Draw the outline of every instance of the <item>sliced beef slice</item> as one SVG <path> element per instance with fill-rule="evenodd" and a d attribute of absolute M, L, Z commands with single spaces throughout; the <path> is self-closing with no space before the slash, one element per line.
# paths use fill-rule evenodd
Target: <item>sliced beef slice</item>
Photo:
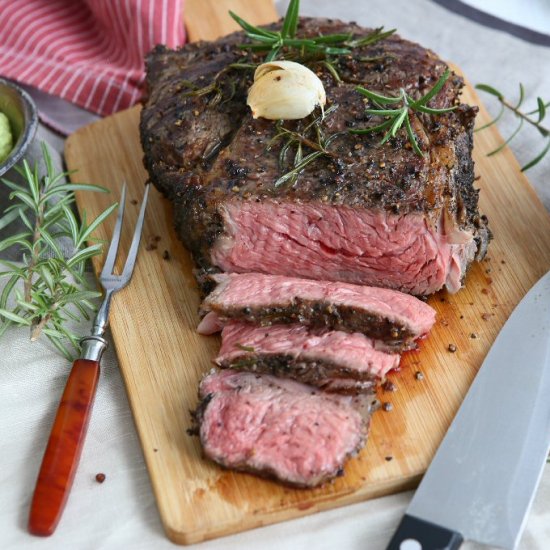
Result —
<path fill-rule="evenodd" d="M 198 328 L 199 333 L 208 334 L 218 331 L 226 319 L 239 319 L 264 326 L 285 323 L 299 323 L 318 328 L 328 328 L 349 332 L 360 332 L 379 341 L 388 349 L 402 350 L 414 347 L 414 340 L 428 333 L 435 321 L 435 310 L 415 297 L 396 291 L 382 288 L 252 273 L 247 274 L 218 274 L 211 277 L 218 284 L 203 302 L 201 310 L 205 316 Z"/>
<path fill-rule="evenodd" d="M 218 356 L 215 361 L 217 366 L 269 374 L 294 379 L 330 391 L 368 391 L 390 371 L 398 366 L 400 359 L 398 354 L 376 350 L 373 340 L 359 333 L 349 333 L 324 329 L 312 329 L 300 324 L 263 327 L 239 321 L 230 321 L 224 327 L 222 333 L 222 345 Z"/>
<path fill-rule="evenodd" d="M 312 68 L 319 74 L 327 93 L 327 107 L 338 106 L 321 124 L 325 136 L 336 134 L 329 147 L 332 156 L 321 156 L 303 169 L 296 179 L 277 186 L 275 182 L 292 168 L 294 154 L 281 155 L 284 140 L 272 141 L 278 130 L 274 121 L 253 119 L 245 102 L 253 71 L 242 70 L 242 63 L 259 64 L 263 56 L 237 48 L 248 39 L 241 32 L 211 42 L 191 44 L 174 51 L 159 46 L 146 59 L 149 95 L 141 115 L 141 138 L 151 181 L 173 201 L 177 231 L 192 254 L 200 272 L 256 272 L 387 287 L 422 296 L 446 287 L 452 293 L 460 288 L 469 263 L 484 256 L 490 235 L 485 218 L 478 213 L 478 191 L 473 187 L 472 134 L 477 108 L 459 103 L 463 79 L 454 73 L 429 105 L 438 108 L 456 106 L 453 112 L 432 116 L 410 112 L 411 124 L 426 155 L 418 156 L 409 145 L 405 129 L 381 146 L 379 134 L 355 135 L 348 130 L 379 124 L 382 119 L 365 113 L 364 97 L 355 91 L 358 84 L 386 95 L 397 95 L 402 87 L 415 98 L 429 91 L 448 66 L 432 52 L 395 35 L 379 42 L 354 49 L 350 55 L 334 56 L 331 60 L 342 81 L 337 83 L 325 64 L 313 63 Z M 300 19 L 299 36 L 350 32 L 355 37 L 365 36 L 371 30 L 338 21 L 318 19 Z M 312 119 L 284 122 L 288 129 L 302 133 Z M 202 94 L 193 91 L 216 81 L 215 91 Z M 313 152 L 305 143 L 302 155 Z"/>
<path fill-rule="evenodd" d="M 225 467 L 271 477 L 291 485 L 301 487 L 314 487 L 343 474 L 343 466 L 348 458 L 354 455 L 365 445 L 373 400 L 372 396 L 349 397 L 325 394 L 307 385 L 270 376 L 228 370 L 211 373 L 202 380 L 199 391 L 201 401 L 194 415 L 195 431 L 199 434 L 205 455 Z"/>

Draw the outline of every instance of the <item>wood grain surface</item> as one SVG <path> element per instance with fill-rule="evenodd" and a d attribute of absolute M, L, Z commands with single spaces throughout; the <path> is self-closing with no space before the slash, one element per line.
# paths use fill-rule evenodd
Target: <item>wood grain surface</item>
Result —
<path fill-rule="evenodd" d="M 228 16 L 229 9 L 238 15 L 246 14 L 247 21 L 257 25 L 271 23 L 279 18 L 272 0 L 184 0 L 184 20 L 187 32 L 187 36 L 190 41 L 205 40 L 213 40 L 221 36 L 240 29 L 236 22 Z"/>
<path fill-rule="evenodd" d="M 196 406 L 198 379 L 209 370 L 220 342 L 217 337 L 200 337 L 195 331 L 199 298 L 192 274 L 190 257 L 173 233 L 171 205 L 154 190 L 151 195 L 144 230 L 143 243 L 133 280 L 114 300 L 111 316 L 112 334 L 166 534 L 174 542 L 188 544 L 411 488 L 418 483 L 501 326 L 526 292 L 550 267 L 550 218 L 507 147 L 495 157 L 485 156 L 502 141 L 495 127 L 476 134 L 474 155 L 479 179 L 481 211 L 488 216 L 494 236 L 485 262 L 475 264 L 468 274 L 466 288 L 454 295 L 441 291 L 428 301 L 438 312 L 438 322 L 419 352 L 404 355 L 400 372 L 390 376 L 398 391 L 380 394 L 380 400 L 393 403 L 393 411 L 375 413 L 367 449 L 347 464 L 345 476 L 325 487 L 313 490 L 295 490 L 249 475 L 226 471 L 202 458 L 198 439 L 185 434 L 190 425 L 189 410 Z M 139 108 L 133 108 L 81 129 L 67 140 L 66 155 L 68 167 L 79 170 L 73 179 L 110 186 L 113 195 L 78 194 L 78 207 L 92 217 L 119 197 L 123 179 L 129 184 L 129 199 L 127 225 L 122 237 L 122 249 L 128 248 L 146 178 L 138 133 Z M 234 28 L 230 18 L 210 17 L 214 3 L 221 14 L 220 2 L 187 0 L 188 28 L 192 37 L 212 38 Z M 487 121 L 489 116 L 471 87 L 465 88 L 464 101 L 480 105 L 479 125 Z M 113 217 L 98 231 L 98 237 L 109 239 L 114 222 Z M 254 2 L 255 10 L 246 13 L 252 21 L 256 13 L 264 14 L 258 22 L 265 22 L 265 12 L 256 7 L 270 2 Z M 98 271 L 103 261 L 97 260 L 94 267 Z M 456 346 L 456 353 L 449 352 L 449 344 Z"/>

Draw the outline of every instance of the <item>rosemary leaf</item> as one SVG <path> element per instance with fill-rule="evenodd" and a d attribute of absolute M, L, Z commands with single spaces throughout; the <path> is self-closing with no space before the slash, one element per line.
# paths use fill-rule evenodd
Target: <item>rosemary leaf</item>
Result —
<path fill-rule="evenodd" d="M 388 97 L 369 90 L 361 86 L 357 86 L 356 91 L 365 96 L 372 101 L 378 102 L 383 105 L 388 104 L 396 104 L 401 101 L 401 97 Z"/>
<path fill-rule="evenodd" d="M 330 62 L 325 60 L 320 63 L 329 71 L 329 72 L 337 83 L 341 83 L 342 81 L 340 76 L 333 64 Z"/>
<path fill-rule="evenodd" d="M 16 169 L 24 178 L 23 184 L 3 180 L 5 185 L 11 190 L 10 203 L 0 218 L 0 227 L 6 227 L 19 217 L 29 230 L 8 237 L 0 241 L 0 251 L 18 245 L 24 252 L 22 265 L 0 259 L 0 264 L 5 270 L 0 272 L 3 288 L 0 297 L 0 336 L 4 335 L 9 327 L 29 327 L 31 342 L 44 335 L 65 357 L 72 358 L 79 347 L 79 334 L 73 332 L 67 322 L 89 319 L 89 314 L 94 308 L 91 301 L 100 295 L 95 288 L 90 288 L 84 277 L 85 265 L 90 258 L 101 253 L 103 244 L 96 243 L 89 246 L 85 242 L 92 240 L 91 235 L 114 209 L 116 205 L 109 207 L 88 225 L 85 214 L 80 222 L 69 206 L 74 203 L 74 191 L 108 192 L 103 187 L 87 184 L 65 184 L 66 172 L 55 172 L 47 147 L 42 143 L 42 150 L 47 173 L 40 175 L 37 163 L 32 167 L 25 161 Z M 72 241 L 74 252 L 70 258 L 65 258 L 58 241 L 60 236 L 67 237 Z"/>
<path fill-rule="evenodd" d="M 385 130 L 392 125 L 393 121 L 389 119 L 378 125 L 371 127 L 364 128 L 358 129 L 350 129 L 350 133 L 359 135 L 371 133 L 376 133 Z"/>
<path fill-rule="evenodd" d="M 523 103 L 525 96 L 525 92 L 524 87 L 522 83 L 519 83 L 519 98 L 517 104 L 515 105 L 515 109 L 519 109 Z"/>
<path fill-rule="evenodd" d="M 316 44 L 315 40 L 311 39 L 293 39 L 287 38 L 289 39 L 284 39 L 283 42 L 285 46 L 291 46 L 311 48 L 315 48 Z"/>
<path fill-rule="evenodd" d="M 232 11 L 229 9 L 229 14 L 237 23 L 241 28 L 247 32 L 257 35 L 261 35 L 267 37 L 277 37 L 277 34 L 272 32 L 250 24 L 243 19 Z"/>
<path fill-rule="evenodd" d="M 440 109 L 427 107 L 423 105 L 417 105 L 414 110 L 424 113 L 434 115 L 446 113 L 450 112 L 456 109 L 456 107 L 446 108 L 442 108 Z"/>
<path fill-rule="evenodd" d="M 25 310 L 33 312 L 37 312 L 39 308 L 36 304 L 32 303 L 26 302 L 21 298 L 17 297 L 16 300 L 17 305 L 22 309 Z"/>
<path fill-rule="evenodd" d="M 324 153 L 320 151 L 316 151 L 303 158 L 301 162 L 291 170 L 276 180 L 274 184 L 275 188 L 279 187 L 290 179 L 297 175 L 309 164 L 316 159 L 323 155 Z"/>
<path fill-rule="evenodd" d="M 52 344 L 68 361 L 72 361 L 74 357 L 68 347 L 63 344 L 61 340 L 52 336 L 51 333 L 45 333 L 46 336 Z"/>
<path fill-rule="evenodd" d="M 538 120 L 536 121 L 539 123 L 545 118 L 546 114 L 546 106 L 543 100 L 539 97 L 537 97 L 538 112 L 539 116 Z"/>
<path fill-rule="evenodd" d="M 374 32 L 360 39 L 349 42 L 347 43 L 352 47 L 359 47 L 369 45 L 389 37 L 396 32 L 396 29 L 391 29 L 387 31 L 383 31 L 383 27 L 380 27 L 376 29 L 375 28 Z"/>
<path fill-rule="evenodd" d="M 63 253 L 59 246 L 49 234 L 43 227 L 38 227 L 38 232 L 48 247 L 51 248 L 57 257 L 63 257 Z"/>
<path fill-rule="evenodd" d="M 21 208 L 19 211 L 19 217 L 27 228 L 32 231 L 34 230 L 33 226 L 29 218 L 26 213 L 26 209 Z"/>
<path fill-rule="evenodd" d="M 71 194 L 67 195 L 67 193 L 77 191 L 91 191 L 104 193 L 108 193 L 108 190 L 102 187 L 97 185 L 87 184 L 69 184 L 55 185 L 49 192 L 43 194 L 40 200 L 40 203 L 45 203 L 54 197 L 59 195 L 66 195 L 66 200 L 68 200 L 74 196 Z"/>
<path fill-rule="evenodd" d="M 109 207 L 104 211 L 91 223 L 87 227 L 83 227 L 78 239 L 75 243 L 78 249 L 83 245 L 86 240 L 88 240 L 92 233 L 96 230 L 99 225 L 103 223 L 108 216 L 118 207 L 117 202 Z"/>
<path fill-rule="evenodd" d="M 433 87 L 423 96 L 418 100 L 410 103 L 410 108 L 415 109 L 416 107 L 423 106 L 425 107 L 429 101 L 435 97 L 442 89 L 445 84 L 451 73 L 450 69 L 447 68 L 441 76 Z"/>
<path fill-rule="evenodd" d="M 63 213 L 65 217 L 65 225 L 69 230 L 68 236 L 72 239 L 73 242 L 77 242 L 79 239 L 79 226 L 78 221 L 76 217 L 72 211 L 68 206 L 69 205 L 64 204 L 62 208 L 63 208 Z"/>
<path fill-rule="evenodd" d="M 30 251 L 31 247 L 28 244 L 27 239 L 33 235 L 29 232 L 24 232 L 26 233 L 21 233 L 8 237 L 0 242 L 0 251 L 5 250 L 17 244 L 27 247 Z"/>
<path fill-rule="evenodd" d="M 383 145 L 390 140 L 392 136 L 393 138 L 397 129 L 395 126 L 395 120 L 393 120 L 390 129 L 385 133 L 380 142 L 381 145 Z"/>
<path fill-rule="evenodd" d="M 413 149 L 417 155 L 422 156 L 423 154 L 420 148 L 419 147 L 417 138 L 414 132 L 413 132 L 410 120 L 407 116 L 405 120 L 405 125 L 408 137 Z"/>
<path fill-rule="evenodd" d="M 301 142 L 299 142 L 297 146 L 297 148 L 294 160 L 294 167 L 299 166 L 303 159 L 303 147 Z"/>
<path fill-rule="evenodd" d="M 539 101 L 538 100 L 540 99 L 544 109 L 545 111 L 549 106 L 550 108 L 550 102 L 543 103 L 545 102 L 541 99 L 543 98 L 537 98 L 537 108 L 533 110 L 526 113 L 524 114 L 531 115 L 537 113 L 539 113 L 540 109 Z"/>
<path fill-rule="evenodd" d="M 399 115 L 402 113 L 403 109 L 401 108 L 399 109 L 388 110 L 382 109 L 367 109 L 364 111 L 368 114 L 371 114 L 381 116 L 392 116 Z"/>
<path fill-rule="evenodd" d="M 315 42 L 318 44 L 328 44 L 341 43 L 346 42 L 352 39 L 352 34 L 348 33 L 344 34 L 321 35 L 315 38 Z"/>
<path fill-rule="evenodd" d="M 351 49 L 347 48 L 346 48 L 327 47 L 323 50 L 325 54 L 330 55 L 346 55 L 351 53 Z"/>
<path fill-rule="evenodd" d="M 101 297 L 101 292 L 94 291 L 88 290 L 82 290 L 80 291 L 71 289 L 71 291 L 67 293 L 58 300 L 58 304 L 61 305 L 78 302 L 91 300 Z"/>
<path fill-rule="evenodd" d="M 252 40 L 263 43 L 272 45 L 271 44 L 273 43 L 273 38 L 271 37 L 253 33 L 248 33 L 248 37 Z"/>
<path fill-rule="evenodd" d="M 522 172 L 527 170 L 531 168 L 540 162 L 546 155 L 550 149 L 550 137 L 547 141 L 546 145 L 539 155 L 538 155 L 533 159 L 521 168 Z"/>
<path fill-rule="evenodd" d="M 519 132 L 523 126 L 524 120 L 520 118 L 520 121 L 517 127 L 511 135 L 498 147 L 489 153 L 488 154 L 487 156 L 492 156 L 500 152 L 504 147 L 510 143 Z"/>
<path fill-rule="evenodd" d="M 504 98 L 503 94 L 491 86 L 486 84 L 478 84 L 474 87 L 477 89 L 484 91 L 493 95 L 499 99 L 499 100 Z"/>
<path fill-rule="evenodd" d="M 365 134 L 386 131 L 380 142 L 381 146 L 396 136 L 398 131 L 405 125 L 406 134 L 415 153 L 420 156 L 424 155 L 419 146 L 417 138 L 410 123 L 409 113 L 415 111 L 430 115 L 438 115 L 455 110 L 457 107 L 443 108 L 436 108 L 428 107 L 427 103 L 437 95 L 442 89 L 450 75 L 450 70 L 447 68 L 431 89 L 418 100 L 414 100 L 401 88 L 398 96 L 385 96 L 367 89 L 361 86 L 356 86 L 356 91 L 370 100 L 374 107 L 366 109 L 366 113 L 375 116 L 383 117 L 388 120 L 370 127 L 350 130 L 352 134 Z M 382 105 L 395 105 L 394 109 L 383 109 Z"/>
<path fill-rule="evenodd" d="M 280 47 L 278 47 L 271 49 L 271 50 L 266 57 L 266 62 L 273 61 L 277 56 L 280 50 Z"/>
<path fill-rule="evenodd" d="M 54 338 L 58 340 L 61 340 L 65 338 L 65 335 L 61 332 L 57 330 L 49 328 L 44 328 L 43 331 L 44 334 L 52 338 Z"/>
<path fill-rule="evenodd" d="M 25 206 L 19 206 L 19 207 L 12 209 L 8 212 L 1 218 L 0 219 L 0 230 L 1 230 L 5 227 L 6 227 L 16 219 L 19 217 L 19 212 L 25 208 Z"/>
<path fill-rule="evenodd" d="M 28 193 L 18 191 L 14 191 L 16 192 L 11 193 L 9 197 L 10 200 L 13 200 L 15 198 L 19 199 L 22 202 L 28 207 L 32 209 L 35 209 L 37 205 L 34 202 L 32 196 Z"/>
<path fill-rule="evenodd" d="M 516 103 L 512 104 L 504 95 L 504 94 L 495 88 L 486 84 L 477 84 L 475 87 L 492 95 L 497 98 L 500 103 L 500 110 L 496 117 L 486 124 L 475 130 L 481 131 L 497 123 L 502 117 L 506 110 L 514 114 L 519 120 L 519 124 L 509 138 L 487 155 L 492 156 L 498 153 L 507 145 L 511 142 L 524 126 L 525 122 L 535 128 L 545 141 L 545 145 L 541 152 L 534 158 L 523 166 L 520 170 L 525 171 L 531 168 L 540 162 L 547 154 L 550 149 L 550 129 L 541 125 L 541 122 L 545 119 L 547 107 L 550 106 L 550 102 L 546 102 L 541 98 L 537 96 L 537 108 L 533 110 L 525 112 L 520 110 L 525 98 L 525 92 L 523 84 L 519 83 L 519 97 Z M 536 114 L 539 116 L 536 119 L 531 116 Z"/>
<path fill-rule="evenodd" d="M 7 302 L 9 297 L 15 286 L 19 280 L 21 275 L 16 272 L 11 277 L 5 285 L 1 295 L 0 296 L 0 308 L 5 309 L 7 306 Z"/>
<path fill-rule="evenodd" d="M 0 309 L 0 317 L 3 317 L 9 321 L 22 325 L 29 326 L 31 325 L 31 321 L 26 318 L 16 314 L 14 311 L 10 311 L 5 309 Z"/>
<path fill-rule="evenodd" d="M 255 348 L 251 346 L 247 346 L 236 342 L 235 347 L 243 351 L 250 352 L 255 352 Z"/>
<path fill-rule="evenodd" d="M 500 110 L 496 117 L 489 122 L 480 127 L 475 129 L 474 131 L 476 132 L 481 131 L 492 126 L 498 122 L 501 118 L 503 115 L 505 111 L 505 107 L 502 103 L 500 109 Z"/>
<path fill-rule="evenodd" d="M 295 183 L 302 170 L 308 165 L 323 156 L 332 158 L 333 154 L 328 149 L 333 140 L 344 132 L 336 132 L 326 137 L 321 124 L 338 109 L 338 105 L 334 104 L 317 116 L 311 114 L 311 120 L 300 130 L 292 130 L 284 126 L 282 120 L 276 123 L 277 133 L 270 141 L 266 149 L 270 150 L 278 141 L 283 141 L 279 154 L 279 168 L 284 171 L 288 153 L 292 147 L 296 148 L 290 170 L 278 178 L 274 183 L 275 189 L 286 183 Z M 305 155 L 308 148 L 310 152 Z"/>
<path fill-rule="evenodd" d="M 409 118 L 408 117 L 408 110 L 403 109 L 399 116 L 397 116 L 391 130 L 391 137 L 395 137 L 398 129 L 400 128 L 404 121 L 405 117 Z"/>
<path fill-rule="evenodd" d="M 299 14 L 299 10 L 300 4 L 299 0 L 291 0 L 288 7 L 284 20 L 283 25 L 281 32 L 281 36 L 284 38 L 295 38 L 297 29 Z"/>
<path fill-rule="evenodd" d="M 86 260 L 91 258 L 101 253 L 102 248 L 102 244 L 96 244 L 78 251 L 78 252 L 66 261 L 66 266 L 69 268 L 73 268 L 77 265 L 80 264 Z"/>

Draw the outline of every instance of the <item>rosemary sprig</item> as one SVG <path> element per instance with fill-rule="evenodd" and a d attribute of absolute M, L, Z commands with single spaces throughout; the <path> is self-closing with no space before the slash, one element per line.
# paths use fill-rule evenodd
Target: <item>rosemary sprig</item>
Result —
<path fill-rule="evenodd" d="M 375 116 L 383 117 L 384 121 L 374 126 L 358 129 L 353 129 L 349 132 L 356 134 L 363 134 L 385 132 L 380 144 L 384 144 L 396 135 L 398 131 L 405 125 L 406 133 L 414 151 L 421 156 L 425 155 L 419 146 L 417 137 L 411 125 L 409 115 L 410 111 L 432 115 L 436 115 L 449 112 L 457 107 L 444 108 L 440 109 L 428 107 L 428 102 L 434 98 L 442 89 L 450 74 L 450 70 L 448 68 L 429 91 L 419 99 L 415 100 L 401 88 L 398 96 L 387 96 L 368 90 L 361 86 L 355 87 L 358 92 L 368 98 L 374 107 L 366 109 L 366 113 Z M 389 109 L 385 106 L 394 106 Z"/>
<path fill-rule="evenodd" d="M 19 218 L 25 226 L 24 231 L 0 241 L 0 252 L 16 245 L 23 249 L 23 264 L 0 259 L 0 279 L 4 284 L 0 297 L 0 338 L 10 326 L 29 326 L 31 342 L 43 335 L 65 356 L 70 359 L 79 348 L 79 336 L 69 328 L 68 322 L 88 319 L 95 307 L 91 301 L 102 294 L 89 286 L 84 277 L 84 270 L 87 260 L 101 253 L 102 245 L 90 236 L 118 205 L 111 205 L 89 224 L 84 213 L 80 223 L 71 209 L 75 190 L 109 192 L 98 185 L 64 183 L 68 172 L 56 173 L 47 147 L 42 143 L 42 151 L 47 173 L 40 177 L 37 164 L 32 169 L 25 160 L 17 170 L 24 178 L 24 185 L 2 179 L 3 184 L 12 190 L 10 197 L 11 204 L 0 218 L 0 230 Z M 71 239 L 75 251 L 66 259 L 57 240 L 62 237 Z"/>
<path fill-rule="evenodd" d="M 288 164 L 287 159 L 289 152 L 294 148 L 294 157 L 292 161 L 292 168 L 279 177 L 274 184 L 275 189 L 286 183 L 293 184 L 305 167 L 317 159 L 323 156 L 335 158 L 329 147 L 334 139 L 346 132 L 337 132 L 326 136 L 322 126 L 323 121 L 338 109 L 338 105 L 333 105 L 308 123 L 302 131 L 293 130 L 284 126 L 284 121 L 277 121 L 276 126 L 277 132 L 268 145 L 268 151 L 277 141 L 283 141 L 279 155 L 279 168 L 284 171 Z M 304 148 L 312 150 L 304 156 Z"/>
<path fill-rule="evenodd" d="M 296 37 L 299 16 L 300 0 L 291 0 L 287 9 L 280 31 L 272 31 L 252 25 L 230 10 L 229 15 L 235 20 L 244 31 L 251 42 L 247 44 L 241 44 L 239 48 L 262 52 L 268 52 L 265 61 L 272 61 L 282 54 L 284 58 L 285 49 L 294 53 L 298 52 L 303 56 L 307 54 L 314 54 L 326 57 L 333 55 L 343 55 L 351 53 L 352 49 L 373 44 L 388 37 L 394 33 L 396 29 L 384 31 L 382 27 L 376 29 L 364 37 L 354 38 L 352 33 L 345 33 L 325 35 L 303 38 Z"/>
<path fill-rule="evenodd" d="M 255 348 L 251 346 L 244 345 L 240 343 L 236 343 L 235 346 L 237 348 L 240 350 L 252 353 L 255 352 Z"/>
<path fill-rule="evenodd" d="M 214 93 L 214 96 L 207 102 L 211 107 L 215 106 L 221 102 L 224 103 L 232 99 L 236 91 L 235 82 L 233 81 L 230 82 L 230 94 L 222 101 L 224 93 L 223 87 L 222 78 L 226 76 L 233 70 L 253 70 L 257 66 L 249 63 L 230 63 L 213 76 L 212 82 L 202 87 L 189 80 L 181 80 L 179 84 L 187 90 L 180 97 L 190 97 L 192 96 L 199 97 Z"/>
<path fill-rule="evenodd" d="M 523 84 L 519 83 L 519 97 L 516 103 L 512 104 L 498 89 L 486 84 L 477 84 L 476 88 L 492 95 L 497 98 L 500 103 L 500 109 L 498 114 L 488 123 L 475 130 L 481 131 L 497 123 L 502 117 L 506 109 L 514 114 L 518 120 L 518 124 L 510 136 L 498 147 L 489 153 L 488 156 L 492 156 L 498 153 L 516 137 L 521 130 L 525 122 L 535 127 L 546 143 L 540 153 L 522 167 L 521 170 L 525 171 L 539 163 L 546 155 L 550 149 L 550 129 L 544 127 L 541 123 L 546 116 L 550 102 L 545 102 L 541 97 L 537 97 L 537 105 L 536 109 L 526 112 L 520 110 L 525 98 L 525 92 Z M 532 116 L 536 114 L 536 118 Z"/>

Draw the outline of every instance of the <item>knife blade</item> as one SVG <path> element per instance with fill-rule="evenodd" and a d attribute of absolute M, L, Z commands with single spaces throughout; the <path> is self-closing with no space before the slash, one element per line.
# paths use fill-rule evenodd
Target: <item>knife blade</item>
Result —
<path fill-rule="evenodd" d="M 459 548 L 465 539 L 509 550 L 516 548 L 546 462 L 550 446 L 550 271 L 538 281 L 514 310 L 493 344 L 449 429 L 437 451 L 402 520 L 386 550 L 453 550 Z"/>

